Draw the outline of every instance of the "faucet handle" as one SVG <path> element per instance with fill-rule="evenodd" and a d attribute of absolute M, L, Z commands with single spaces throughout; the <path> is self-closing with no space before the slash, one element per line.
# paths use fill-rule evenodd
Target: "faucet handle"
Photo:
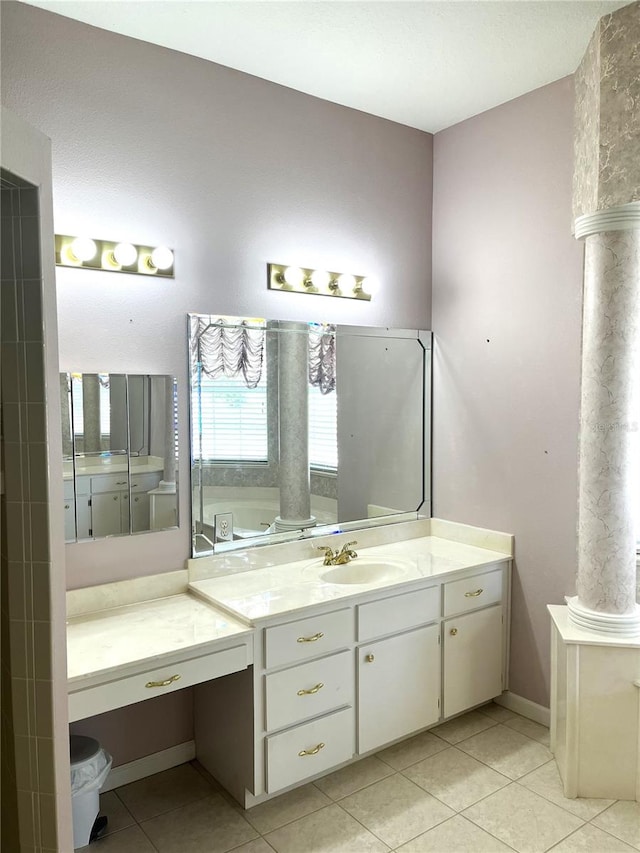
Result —
<path fill-rule="evenodd" d="M 324 552 L 325 554 L 329 553 L 333 553 L 333 549 L 331 547 L 327 546 L 316 546 L 316 550 L 318 550 Z"/>
<path fill-rule="evenodd" d="M 342 548 L 343 553 L 352 547 L 350 546 L 354 546 L 358 544 L 356 540 L 351 542 L 345 543 Z"/>

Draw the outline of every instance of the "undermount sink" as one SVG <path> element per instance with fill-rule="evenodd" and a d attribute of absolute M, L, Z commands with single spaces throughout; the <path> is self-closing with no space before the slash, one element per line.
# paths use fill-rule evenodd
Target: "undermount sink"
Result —
<path fill-rule="evenodd" d="M 390 559 L 381 558 L 377 560 L 354 558 L 350 563 L 329 568 L 320 575 L 321 580 L 327 583 L 338 584 L 368 584 L 383 581 L 389 581 L 404 574 L 406 570 L 404 563 Z"/>

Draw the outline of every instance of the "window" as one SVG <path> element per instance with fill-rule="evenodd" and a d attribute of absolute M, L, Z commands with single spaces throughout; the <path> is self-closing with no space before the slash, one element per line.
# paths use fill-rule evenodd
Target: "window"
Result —
<path fill-rule="evenodd" d="M 337 395 L 335 390 L 327 394 L 322 394 L 320 388 L 316 386 L 309 386 L 309 461 L 312 468 L 322 471 L 336 473 L 338 464 L 337 441 Z"/>
<path fill-rule="evenodd" d="M 233 378 L 221 376 L 213 380 L 204 376 L 192 387 L 192 443 L 194 458 L 212 462 L 225 462 L 264 463 L 268 461 L 267 440 L 267 390 L 265 369 L 256 388 L 248 388 L 241 373 Z"/>
<path fill-rule="evenodd" d="M 76 437 L 82 437 L 84 434 L 84 421 L 82 381 L 79 374 L 73 374 L 73 380 L 71 384 L 72 394 L 73 422 L 73 432 Z M 109 374 L 99 374 L 99 397 L 100 419 L 100 432 L 103 437 L 108 437 L 111 431 L 110 416 L 110 399 L 109 378 Z"/>

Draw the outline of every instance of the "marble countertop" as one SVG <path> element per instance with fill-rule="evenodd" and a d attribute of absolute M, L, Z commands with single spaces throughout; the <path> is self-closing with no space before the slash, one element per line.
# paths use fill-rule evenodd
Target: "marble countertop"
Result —
<path fill-rule="evenodd" d="M 83 464 L 76 464 L 76 477 L 106 474 L 125 473 L 129 472 L 132 477 L 138 474 L 163 472 L 164 468 L 164 460 L 158 457 L 142 457 L 140 463 L 137 457 L 133 457 L 128 461 L 126 457 L 97 457 L 89 463 Z M 63 480 L 69 480 L 73 478 L 73 470 L 70 463 L 65 463 L 63 470 Z"/>
<path fill-rule="evenodd" d="M 188 587 L 204 599 L 227 610 L 240 619 L 252 622 L 302 610 L 310 606 L 346 600 L 354 596 L 383 589 L 393 589 L 422 579 L 433 578 L 459 571 L 510 560 L 511 555 L 434 536 L 423 537 L 360 549 L 353 565 L 357 564 L 358 559 L 375 561 L 386 558 L 401 563 L 401 568 L 390 578 L 384 578 L 365 584 L 336 584 L 327 582 L 321 577 L 330 567 L 323 567 L 321 555 L 279 565 L 192 581 Z"/>
<path fill-rule="evenodd" d="M 158 660 L 183 653 L 215 651 L 217 645 L 236 637 L 251 636 L 252 629 L 187 592 L 155 600 L 135 603 L 70 618 L 67 622 L 67 644 L 68 682 L 71 690 L 98 676 L 102 679 L 113 673 L 120 677 L 136 665 L 154 665 Z"/>

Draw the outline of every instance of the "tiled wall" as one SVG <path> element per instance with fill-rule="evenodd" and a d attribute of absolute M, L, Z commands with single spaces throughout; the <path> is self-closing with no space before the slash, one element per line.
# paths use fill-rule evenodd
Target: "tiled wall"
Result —
<path fill-rule="evenodd" d="M 51 635 L 49 521 L 41 267 L 39 244 L 38 190 L 4 171 L 0 175 L 2 260 L 1 275 L 1 400 L 3 491 L 1 502 L 2 538 L 2 692 L 3 850 L 44 851 L 58 851 L 55 803 Z"/>

